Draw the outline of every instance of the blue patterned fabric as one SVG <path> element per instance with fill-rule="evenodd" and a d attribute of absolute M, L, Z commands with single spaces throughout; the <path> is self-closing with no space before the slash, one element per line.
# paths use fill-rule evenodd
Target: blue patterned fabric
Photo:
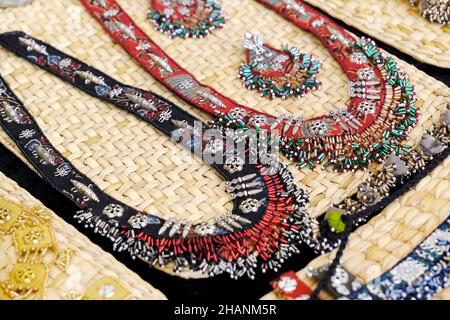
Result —
<path fill-rule="evenodd" d="M 448 285 L 448 276 L 450 272 L 450 219 L 448 219 L 406 257 L 390 270 L 347 296 L 348 299 L 363 300 L 419 300 L 428 299 L 435 295 L 437 292 Z"/>

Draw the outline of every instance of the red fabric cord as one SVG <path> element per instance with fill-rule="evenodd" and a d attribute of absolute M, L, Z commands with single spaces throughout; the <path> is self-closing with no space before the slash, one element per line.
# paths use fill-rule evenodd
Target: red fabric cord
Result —
<path fill-rule="evenodd" d="M 147 71 L 157 80 L 186 101 L 212 115 L 228 114 L 237 108 L 245 110 L 248 116 L 262 115 L 273 119 L 277 117 L 244 106 L 231 99 L 224 96 L 209 86 L 202 84 L 170 57 L 147 35 L 140 29 L 118 4 L 115 0 L 80 0 L 83 4 L 108 33 Z M 273 9 L 301 28 L 311 32 L 320 39 L 343 69 L 350 81 L 358 81 L 356 72 L 362 68 L 367 68 L 373 71 L 381 81 L 379 88 L 380 99 L 376 104 L 376 112 L 358 120 L 361 124 L 358 128 L 354 128 L 344 131 L 335 118 L 329 115 L 325 115 L 305 120 L 301 125 L 300 130 L 295 130 L 295 135 L 292 127 L 288 131 L 283 133 L 284 137 L 293 140 L 305 136 L 303 128 L 317 119 L 325 120 L 329 125 L 329 131 L 320 138 L 360 133 L 373 124 L 380 112 L 385 100 L 384 84 L 380 70 L 374 65 L 369 62 L 362 64 L 356 64 L 350 60 L 349 48 L 340 41 L 329 41 L 335 38 L 336 32 L 341 34 L 344 39 L 353 44 L 355 40 L 348 32 L 301 1 L 297 1 L 304 9 L 307 19 L 300 19 L 298 14 L 281 2 L 277 7 L 266 0 L 257 1 Z M 359 98 L 351 98 L 348 110 L 351 114 L 356 115 L 356 107 L 364 100 Z M 317 20 L 327 21 L 327 28 L 313 28 L 313 23 Z M 271 125 L 265 124 L 260 129 L 269 129 Z M 280 122 L 278 128 L 282 128 L 286 120 Z M 113 15 L 109 14 L 115 10 L 119 11 Z M 252 127 L 250 120 L 246 125 Z"/>
<path fill-rule="evenodd" d="M 90 0 L 80 0 L 83 4 L 102 26 L 106 32 L 126 50 L 130 56 L 134 58 L 138 63 L 156 79 L 189 103 L 211 114 L 218 109 L 209 103 L 202 103 L 197 99 L 193 99 L 185 95 L 179 90 L 174 90 L 172 86 L 167 82 L 167 79 L 182 75 L 186 75 L 201 87 L 207 88 L 217 96 L 228 107 L 220 110 L 227 112 L 236 107 L 244 108 L 250 111 L 253 110 L 240 105 L 234 100 L 227 98 L 220 94 L 210 87 L 200 83 L 187 71 L 183 68 L 163 51 L 148 35 L 144 33 L 119 5 L 115 0 L 105 0 L 107 7 L 103 8 Z M 119 21 L 124 25 L 131 26 L 137 39 L 127 38 L 123 37 L 122 33 L 118 28 L 115 32 L 110 30 L 102 17 L 105 12 L 115 8 L 119 9 L 120 12 L 114 18 L 115 21 Z M 144 41 L 151 45 L 149 51 L 168 63 L 175 72 L 165 75 L 147 52 L 137 49 L 137 46 Z"/>

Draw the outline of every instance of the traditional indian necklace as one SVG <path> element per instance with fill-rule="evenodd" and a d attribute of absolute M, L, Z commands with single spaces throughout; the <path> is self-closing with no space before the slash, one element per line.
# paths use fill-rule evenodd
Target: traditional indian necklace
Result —
<path fill-rule="evenodd" d="M 270 130 L 282 143 L 281 151 L 292 161 L 298 161 L 300 167 L 313 167 L 318 163 L 333 166 L 336 171 L 354 170 L 367 167 L 373 160 L 382 161 L 392 152 L 401 153 L 406 147 L 401 144 L 417 121 L 418 112 L 415 106 L 414 88 L 392 58 L 384 56 L 372 40 L 362 38 L 358 40 L 332 21 L 299 0 L 257 0 L 261 3 L 273 9 L 301 28 L 310 32 L 319 38 L 341 66 L 349 79 L 349 93 L 351 100 L 347 108 L 309 119 L 295 119 L 291 116 L 282 115 L 277 117 L 243 106 L 200 82 L 171 58 L 148 36 L 137 26 L 115 0 L 80 0 L 83 4 L 109 34 L 146 70 L 160 82 L 189 103 L 209 113 L 221 117 L 216 122 L 221 126 L 233 126 L 245 129 Z"/>
<path fill-rule="evenodd" d="M 0 80 L 0 124 L 39 173 L 53 186 L 77 205 L 82 210 L 74 217 L 81 223 L 113 241 L 115 250 L 128 252 L 152 265 L 158 264 L 162 266 L 170 262 L 174 262 L 174 271 L 179 272 L 189 267 L 191 271 L 200 271 L 211 276 L 225 272 L 236 278 L 246 275 L 253 279 L 258 263 L 263 270 L 276 269 L 290 255 L 298 251 L 296 244 L 300 243 L 300 230 L 309 227 L 304 224 L 308 200 L 306 192 L 297 186 L 286 166 L 272 161 L 271 165 L 251 164 L 245 160 L 248 155 L 248 148 L 242 154 L 232 146 L 215 137 L 204 137 L 194 122 L 199 120 L 156 94 L 123 84 L 90 66 L 44 43 L 21 32 L 11 32 L 0 35 L 0 44 L 24 58 L 93 96 L 127 110 L 176 139 L 191 150 L 202 155 L 228 183 L 228 189 L 234 205 L 232 212 L 225 213 L 210 223 L 195 224 L 191 221 L 179 219 L 175 217 L 165 220 L 153 215 L 137 211 L 104 193 L 88 178 L 80 172 L 51 144 L 29 112 L 4 81 Z M 228 154 L 224 164 L 214 162 L 211 155 L 220 151 Z"/>

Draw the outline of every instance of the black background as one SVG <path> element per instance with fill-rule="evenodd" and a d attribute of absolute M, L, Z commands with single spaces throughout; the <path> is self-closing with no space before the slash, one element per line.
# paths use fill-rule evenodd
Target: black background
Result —
<path fill-rule="evenodd" d="M 131 260 L 127 254 L 113 254 L 122 262 L 161 291 L 170 299 L 177 301 L 250 301 L 258 299 L 271 290 L 270 281 L 276 278 L 277 274 L 292 270 L 298 271 L 316 256 L 310 249 L 303 247 L 300 254 L 288 260 L 277 273 L 257 274 L 256 280 L 241 279 L 237 280 L 231 280 L 225 275 L 212 278 L 195 280 L 185 280 L 148 267 L 145 263 L 135 260 Z M 87 229 L 76 223 L 72 217 L 77 210 L 76 206 L 46 183 L 42 179 L 2 145 L 0 145 L 0 170 L 6 175 L 14 180 L 22 187 L 28 190 L 31 194 L 64 219 L 85 234 Z M 450 86 L 450 76 L 449 69 L 440 68 L 421 63 L 393 48 L 377 40 L 378 45 L 382 48 L 411 64 Z M 98 244 L 106 251 L 111 251 L 111 242 L 89 232 L 88 234 L 92 241 Z M 336 22 L 359 36 L 366 35 L 341 22 Z"/>

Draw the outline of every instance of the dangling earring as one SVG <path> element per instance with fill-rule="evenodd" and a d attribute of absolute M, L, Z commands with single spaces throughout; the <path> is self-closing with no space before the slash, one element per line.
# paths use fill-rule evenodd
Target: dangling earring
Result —
<path fill-rule="evenodd" d="M 149 15 L 150 19 L 158 30 L 168 35 L 172 38 L 176 37 L 187 38 L 187 37 L 202 38 L 210 33 L 217 28 L 221 28 L 224 24 L 226 19 L 222 10 L 221 5 L 217 0 L 150 0 L 151 8 Z"/>
<path fill-rule="evenodd" d="M 302 97 L 310 91 L 315 90 L 320 88 L 320 83 L 315 77 L 320 70 L 321 63 L 317 60 L 313 60 L 311 54 L 303 54 L 295 47 L 288 49 L 286 45 L 280 50 L 271 47 L 267 44 L 264 44 L 261 36 L 245 33 L 243 46 L 247 49 L 246 54 L 246 63 L 242 64 L 239 69 L 239 76 L 247 89 L 255 89 L 259 91 L 261 96 L 270 98 L 279 97 L 285 99 L 291 96 L 298 97 Z"/>

